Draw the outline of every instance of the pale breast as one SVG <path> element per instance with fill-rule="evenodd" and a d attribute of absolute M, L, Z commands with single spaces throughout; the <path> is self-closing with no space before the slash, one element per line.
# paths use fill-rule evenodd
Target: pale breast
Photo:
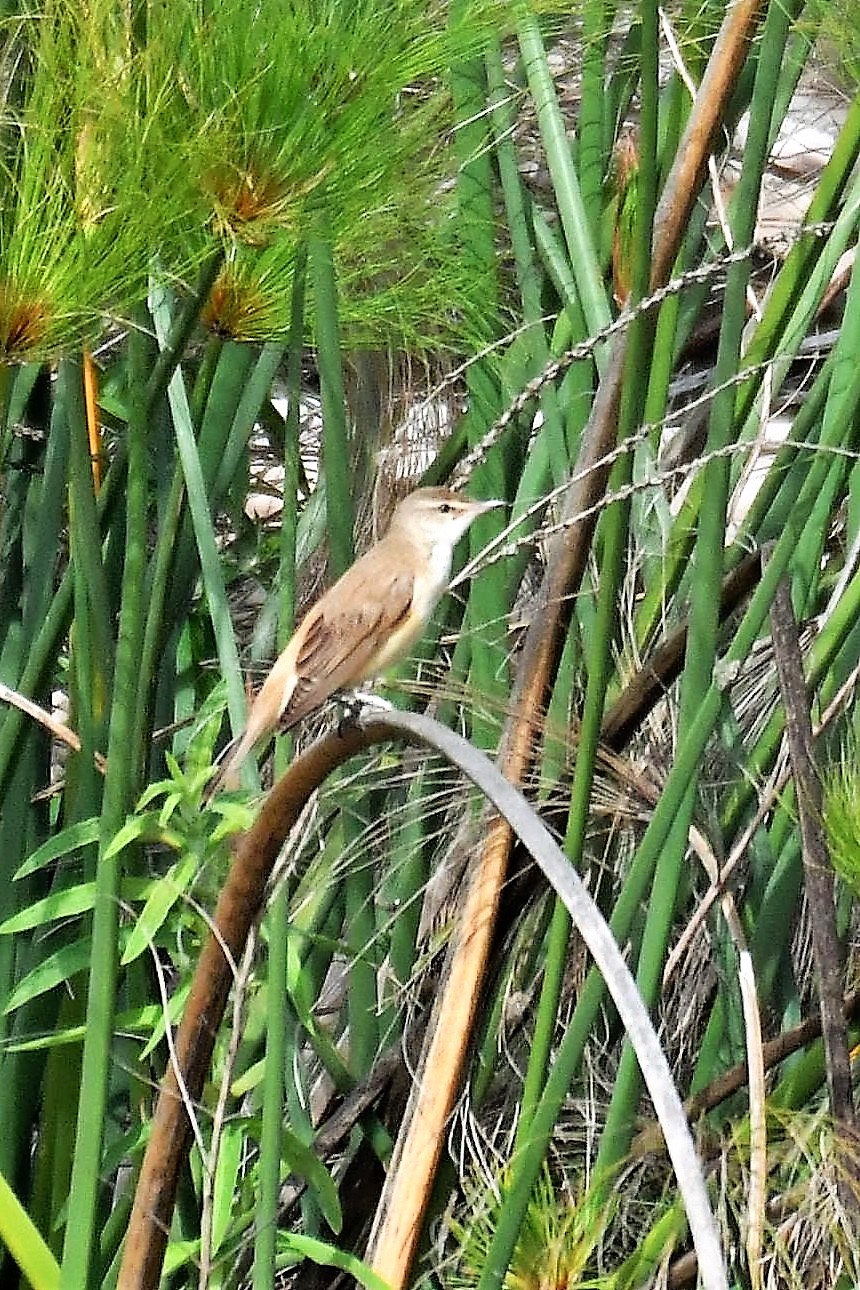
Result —
<path fill-rule="evenodd" d="M 387 668 L 407 656 L 423 635 L 434 610 L 449 581 L 452 553 L 448 544 L 440 543 L 412 558 L 416 572 L 413 582 L 410 610 L 391 633 L 386 643 L 373 660 L 372 668 L 364 678 L 382 674 Z M 404 550 L 403 557 L 405 561 L 408 557 Z"/>
<path fill-rule="evenodd" d="M 413 593 L 413 611 L 420 617 L 424 624 L 428 621 L 435 607 L 446 588 L 450 578 L 452 558 L 453 553 L 449 542 L 440 542 L 433 545 L 420 565 L 421 573 L 416 578 Z"/>

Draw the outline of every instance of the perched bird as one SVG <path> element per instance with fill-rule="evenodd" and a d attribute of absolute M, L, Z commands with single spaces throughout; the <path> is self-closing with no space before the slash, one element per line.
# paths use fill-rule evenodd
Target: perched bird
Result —
<path fill-rule="evenodd" d="M 222 787 L 235 787 L 239 770 L 254 747 L 275 733 L 292 728 L 338 691 L 353 688 L 377 676 L 406 655 L 422 635 L 450 577 L 455 544 L 479 515 L 504 504 L 498 500 L 472 501 L 444 488 L 421 488 L 407 496 L 397 505 L 385 536 L 369 550 L 316 602 L 297 628 L 252 703 L 245 731 L 226 749 L 218 775 L 208 790 L 209 797 Z"/>

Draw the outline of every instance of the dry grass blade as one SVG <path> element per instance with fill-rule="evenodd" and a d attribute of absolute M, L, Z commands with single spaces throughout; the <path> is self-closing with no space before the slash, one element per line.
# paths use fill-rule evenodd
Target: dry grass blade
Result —
<path fill-rule="evenodd" d="M 762 1283 L 762 1261 L 764 1242 L 765 1211 L 767 1195 L 767 1129 L 765 1099 L 765 1073 L 761 1026 L 755 975 L 752 958 L 746 949 L 740 954 L 739 979 L 744 1015 L 749 1083 L 750 1165 L 750 1181 L 747 1208 L 746 1250 L 753 1290 L 760 1290 Z"/>
<path fill-rule="evenodd" d="M 5 702 L 17 708 L 43 726 L 59 741 L 65 744 L 74 752 L 81 752 L 81 742 L 79 737 L 70 727 L 56 719 L 53 715 L 29 698 L 0 682 L 0 702 Z M 97 751 L 94 755 L 94 763 L 102 774 L 105 770 L 105 757 Z"/>

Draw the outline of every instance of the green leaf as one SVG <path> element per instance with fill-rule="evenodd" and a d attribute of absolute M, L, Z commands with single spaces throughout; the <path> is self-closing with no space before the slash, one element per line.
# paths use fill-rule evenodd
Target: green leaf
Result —
<path fill-rule="evenodd" d="M 231 800 L 231 794 L 225 793 L 209 805 L 209 813 L 222 816 L 221 821 L 208 833 L 210 843 L 218 843 L 238 833 L 246 831 L 251 827 L 255 817 L 255 812 L 250 803 L 243 801 Z"/>
<path fill-rule="evenodd" d="M 120 1034 L 142 1037 L 163 1022 L 163 1007 L 159 1004 L 147 1004 L 137 1008 L 131 1009 L 117 1016 L 115 1020 L 115 1031 Z M 82 1024 L 29 1039 L 8 1043 L 5 1051 L 14 1052 L 25 1052 L 42 1050 L 82 1042 L 87 1028 Z M 146 1055 L 146 1049 L 141 1054 L 142 1060 Z M 170 1020 L 175 1021 L 177 1016 L 173 1016 Z"/>
<path fill-rule="evenodd" d="M 141 795 L 136 804 L 136 811 L 141 814 L 144 809 L 151 802 L 166 793 L 172 790 L 174 786 L 172 779 L 168 779 L 158 781 L 148 786 Z"/>
<path fill-rule="evenodd" d="M 329 1173 L 312 1149 L 289 1131 L 284 1131 L 282 1150 L 292 1172 L 305 1178 L 329 1227 L 335 1234 L 339 1234 L 342 1228 L 342 1213 L 337 1189 Z"/>
<path fill-rule="evenodd" d="M 234 1080 L 230 1087 L 231 1097 L 241 1098 L 258 1086 L 263 1079 L 265 1064 L 265 1060 L 262 1058 L 249 1066 L 238 1079 Z"/>
<path fill-rule="evenodd" d="M 0 924 L 0 934 L 16 933 L 39 926 L 57 919 L 74 916 L 91 909 L 94 905 L 96 886 L 95 882 L 88 882 L 55 892 L 44 898 L 36 901 L 16 914 L 9 917 Z"/>
<path fill-rule="evenodd" d="M 80 848 L 98 842 L 100 822 L 97 816 L 71 825 L 46 841 L 24 861 L 14 875 L 15 880 L 21 879 L 35 872 L 56 860 Z"/>
<path fill-rule="evenodd" d="M 157 881 L 130 935 L 121 963 L 124 967 L 149 948 L 175 904 L 185 893 L 193 881 L 198 867 L 197 856 L 190 856 L 172 866 L 165 876 Z"/>
<path fill-rule="evenodd" d="M 190 982 L 187 982 L 170 996 L 166 1011 L 160 1004 L 157 1008 L 158 1017 L 150 1038 L 141 1052 L 139 1060 L 143 1061 L 147 1059 L 163 1040 L 167 1024 L 176 1025 L 181 1017 L 186 1001 L 190 992 Z"/>
<path fill-rule="evenodd" d="M 132 843 L 142 840 L 152 843 L 160 843 L 174 850 L 181 848 L 182 840 L 177 832 L 167 830 L 160 825 L 152 812 L 144 814 L 131 816 L 114 837 L 106 849 L 103 856 L 105 860 L 111 859 Z"/>
<path fill-rule="evenodd" d="M 200 1240 L 189 1240 L 185 1241 L 170 1242 L 167 1247 L 163 1267 L 163 1273 L 166 1278 L 191 1262 L 199 1264 Z"/>
<path fill-rule="evenodd" d="M 72 978 L 85 970 L 89 965 L 91 949 L 91 940 L 87 937 L 66 945 L 45 959 L 27 974 L 12 991 L 4 1007 L 4 1013 L 11 1013 L 24 1004 L 59 985 L 68 983 Z"/>
<path fill-rule="evenodd" d="M 0 934 L 11 934 L 34 928 L 59 919 L 75 916 L 93 909 L 96 890 L 96 882 L 88 882 L 53 892 L 48 896 L 34 902 L 0 924 Z M 151 893 L 155 880 L 151 878 L 127 878 L 122 885 L 122 894 L 124 899 L 131 901 L 144 900 Z"/>
<path fill-rule="evenodd" d="M 390 1290 L 388 1283 L 354 1255 L 322 1241 L 295 1233 L 287 1233 L 280 1236 L 279 1243 L 284 1249 L 292 1251 L 312 1260 L 319 1265 L 335 1267 L 347 1272 L 369 1290 Z"/>
<path fill-rule="evenodd" d="M 185 794 L 173 791 L 166 796 L 158 815 L 159 824 L 162 829 L 166 829 L 169 822 L 175 812 L 181 805 Z"/>
<path fill-rule="evenodd" d="M 60 1284 L 60 1269 L 52 1253 L 3 1175 L 0 1173 L 0 1239 L 12 1256 L 33 1290 L 53 1290 Z"/>
<path fill-rule="evenodd" d="M 243 1155 L 246 1124 L 245 1120 L 229 1121 L 224 1127 L 219 1147 L 213 1188 L 212 1207 L 212 1253 L 218 1253 L 229 1231 L 234 1201 L 236 1195 L 239 1170 Z"/>

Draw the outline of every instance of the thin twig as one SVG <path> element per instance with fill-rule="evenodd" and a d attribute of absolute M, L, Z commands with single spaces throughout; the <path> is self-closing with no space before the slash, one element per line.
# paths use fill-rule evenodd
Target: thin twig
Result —
<path fill-rule="evenodd" d="M 201 1192 L 200 1257 L 198 1290 L 207 1290 L 212 1264 L 212 1244 L 214 1209 L 214 1183 L 221 1140 L 236 1060 L 243 1035 L 242 1020 L 248 983 L 254 963 L 257 940 L 257 926 L 250 932 L 234 987 L 232 1023 L 227 1057 L 222 1074 L 215 1110 L 213 1116 L 209 1150 L 203 1172 Z"/>
<path fill-rule="evenodd" d="M 835 1126 L 853 1142 L 857 1134 L 854 1109 L 847 1033 L 842 1010 L 842 993 L 844 977 L 844 950 L 837 931 L 833 876 L 821 820 L 822 787 L 814 761 L 812 727 L 798 631 L 791 600 L 790 582 L 784 578 L 778 586 L 771 610 L 771 627 L 781 693 L 786 717 L 786 729 L 801 835 L 804 878 L 812 931 L 830 1107 Z M 840 1173 L 836 1188 L 846 1212 L 858 1219 L 858 1196 L 847 1177 Z"/>
<path fill-rule="evenodd" d="M 748 1067 L 745 1061 L 725 1071 L 704 1088 L 683 1103 L 689 1122 L 694 1123 L 740 1091 L 748 1082 Z M 765 1070 L 772 1070 L 795 1053 L 817 1041 L 821 1036 L 821 1021 L 819 1013 L 807 1018 L 797 1026 L 765 1042 L 762 1047 L 762 1062 Z M 631 1145 L 629 1155 L 632 1160 L 663 1149 L 661 1129 L 655 1122 L 642 1129 Z M 856 1022 L 860 1016 L 860 989 L 845 997 L 842 1008 L 846 1022 Z"/>
<path fill-rule="evenodd" d="M 79 736 L 68 726 L 57 719 L 48 711 L 23 694 L 0 682 L 0 701 L 5 702 L 29 716 L 44 727 L 58 740 L 64 743 L 75 752 L 81 752 L 81 742 Z M 94 752 L 94 764 L 101 773 L 105 772 L 105 759 L 102 753 Z"/>

